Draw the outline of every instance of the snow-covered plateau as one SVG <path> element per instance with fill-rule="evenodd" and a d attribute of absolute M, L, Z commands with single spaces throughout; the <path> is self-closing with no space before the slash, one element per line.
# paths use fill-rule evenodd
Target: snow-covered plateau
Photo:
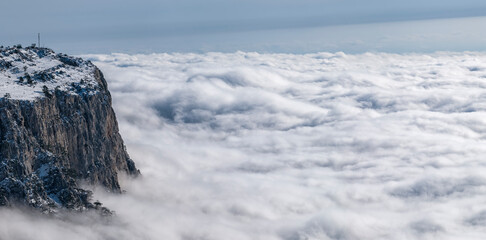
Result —
<path fill-rule="evenodd" d="M 12 99 L 25 100 L 33 100 L 40 97 L 44 97 L 48 94 L 56 90 L 68 92 L 75 95 L 81 91 L 88 94 L 95 93 L 99 86 L 95 79 L 94 74 L 95 66 L 89 62 L 62 54 L 55 54 L 51 49 L 31 47 L 23 48 L 19 46 L 0 48 L 0 97 L 7 97 Z"/>

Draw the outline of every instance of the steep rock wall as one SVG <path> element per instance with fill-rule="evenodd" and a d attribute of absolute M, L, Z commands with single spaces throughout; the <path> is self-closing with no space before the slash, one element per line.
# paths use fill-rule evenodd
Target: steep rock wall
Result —
<path fill-rule="evenodd" d="M 98 84 L 97 91 L 89 92 L 72 84 L 77 93 L 74 94 L 56 89 L 33 101 L 27 100 L 10 99 L 6 97 L 0 99 L 0 205 L 9 205 L 17 203 L 23 203 L 47 211 L 60 207 L 78 210 L 98 207 L 90 202 L 90 192 L 79 188 L 77 183 L 81 180 L 86 181 L 91 184 L 100 184 L 110 191 L 117 192 L 121 191 L 118 179 L 120 173 L 135 176 L 139 174 L 133 161 L 129 158 L 118 130 L 115 114 L 111 106 L 111 97 L 108 91 L 106 82 L 100 70 L 95 67 L 93 76 Z"/>

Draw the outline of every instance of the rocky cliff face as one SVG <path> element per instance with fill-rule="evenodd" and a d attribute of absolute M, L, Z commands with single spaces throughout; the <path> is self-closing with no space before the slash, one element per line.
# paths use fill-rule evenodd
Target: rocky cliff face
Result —
<path fill-rule="evenodd" d="M 79 210 L 99 207 L 90 202 L 90 192 L 82 189 L 77 184 L 81 180 L 91 184 L 99 184 L 114 192 L 121 192 L 118 180 L 119 174 L 138 175 L 138 171 L 126 151 L 117 124 L 106 82 L 100 70 L 88 61 L 55 53 L 49 49 L 32 47 L 28 48 L 13 47 L 15 48 L 0 48 L 0 98 L 0 137 L 0 205 L 8 205 L 22 203 L 48 212 L 60 208 Z"/>

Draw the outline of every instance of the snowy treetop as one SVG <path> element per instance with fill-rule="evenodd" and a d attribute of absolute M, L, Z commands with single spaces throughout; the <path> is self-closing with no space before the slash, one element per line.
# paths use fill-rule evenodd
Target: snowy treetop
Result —
<path fill-rule="evenodd" d="M 101 88 L 95 78 L 95 71 L 96 67 L 90 62 L 63 54 L 56 54 L 53 50 L 46 48 L 38 48 L 34 46 L 23 48 L 19 45 L 12 47 L 0 47 L 0 98 L 7 98 L 21 100 L 35 100 L 36 98 L 49 97 L 56 91 L 68 92 L 70 94 L 94 94 Z"/>

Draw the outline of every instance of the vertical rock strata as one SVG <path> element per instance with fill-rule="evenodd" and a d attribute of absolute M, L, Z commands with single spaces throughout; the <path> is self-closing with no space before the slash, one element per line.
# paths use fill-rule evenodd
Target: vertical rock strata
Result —
<path fill-rule="evenodd" d="M 46 211 L 62 207 L 75 210 L 80 210 L 97 207 L 90 202 L 90 192 L 82 189 L 77 185 L 80 180 L 92 184 L 99 184 L 114 192 L 121 192 L 118 180 L 119 174 L 138 175 L 134 162 L 129 158 L 118 130 L 115 114 L 111 106 L 111 97 L 101 71 L 88 61 L 57 54 L 47 48 L 14 48 L 0 49 L 0 94 L 0 168 L 0 205 L 25 204 Z M 28 74 L 30 78 L 29 84 L 25 80 Z M 41 84 L 43 92 L 38 91 Z"/>

